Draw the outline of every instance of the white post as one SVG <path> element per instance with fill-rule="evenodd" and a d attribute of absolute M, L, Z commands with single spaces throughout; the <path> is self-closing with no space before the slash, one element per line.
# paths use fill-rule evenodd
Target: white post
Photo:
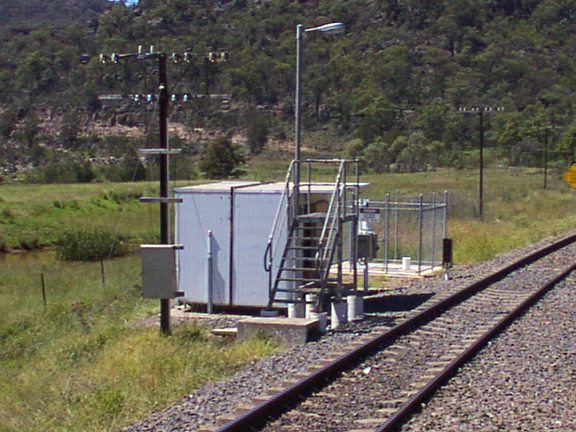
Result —
<path fill-rule="evenodd" d="M 212 315 L 213 311 L 213 286 L 212 263 L 212 231 L 209 229 L 207 237 L 207 248 L 206 271 L 206 282 L 207 304 L 207 313 Z"/>

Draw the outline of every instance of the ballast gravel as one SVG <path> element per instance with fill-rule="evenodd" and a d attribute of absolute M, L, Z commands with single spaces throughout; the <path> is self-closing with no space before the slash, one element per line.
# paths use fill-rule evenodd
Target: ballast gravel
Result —
<path fill-rule="evenodd" d="M 193 391 L 188 395 L 162 411 L 152 414 L 146 419 L 123 429 L 127 432 L 143 431 L 172 432 L 194 431 L 211 424 L 221 415 L 229 414 L 234 406 L 249 402 L 251 398 L 263 394 L 267 388 L 277 385 L 285 378 L 292 376 L 326 356 L 329 352 L 338 350 L 359 335 L 378 327 L 392 327 L 416 311 L 395 313 L 378 313 L 359 322 L 351 323 L 329 332 L 318 341 L 285 350 L 260 361 L 252 362 L 225 380 L 209 384 Z M 476 408 L 470 407 L 463 421 L 456 413 L 449 412 L 450 408 L 433 410 L 427 420 L 413 419 L 410 431 L 437 430 L 442 431 L 461 430 L 552 430 L 557 431 L 576 430 L 576 423 L 571 423 L 560 413 L 553 419 L 562 423 L 544 428 L 524 428 L 519 421 L 513 428 L 499 428 L 497 420 L 490 419 L 490 414 L 504 422 L 510 415 L 507 411 L 520 413 L 524 402 L 518 398 L 527 396 L 525 390 L 508 387 L 495 391 L 495 405 L 501 397 L 506 406 L 494 411 L 482 409 L 487 402 L 479 402 L 490 393 L 486 391 L 475 393 L 471 390 L 479 385 L 470 380 L 470 389 L 462 390 L 463 394 L 468 395 L 476 402 Z M 401 280 L 385 294 L 433 294 L 422 307 L 449 295 L 471 281 L 485 275 L 496 267 L 517 259 L 530 251 L 550 243 L 549 239 L 476 266 L 463 266 L 452 270 L 452 280 L 445 281 L 442 275 L 435 277 L 417 280 Z M 556 403 L 556 394 L 547 392 L 539 396 L 545 382 L 536 388 L 535 400 L 540 400 L 540 411 L 531 411 L 531 415 L 538 417 L 538 412 L 550 413 L 566 408 L 571 416 L 576 417 L 576 392 L 572 389 Z M 571 377 L 572 387 L 576 382 L 574 373 L 575 351 L 548 348 L 546 354 L 548 369 L 565 377 Z M 551 319 L 548 329 L 552 334 L 567 333 L 570 337 L 548 335 L 547 340 L 554 341 L 559 349 L 566 342 L 568 348 L 575 346 L 574 333 L 574 318 L 561 332 L 555 319 Z M 514 374 L 517 368 L 525 371 L 532 368 L 525 358 L 527 354 L 517 353 L 512 363 L 504 369 L 506 379 Z M 495 388 L 498 374 L 497 369 L 481 379 L 491 388 Z M 563 361 L 572 360 L 572 369 L 563 367 Z M 536 324 L 532 332 L 537 333 L 543 331 Z M 542 357 L 544 353 L 537 353 L 535 357 Z M 483 424 L 493 425 L 482 429 Z M 447 397 L 453 401 L 455 395 Z M 425 422 L 417 425 L 418 420 Z M 576 309 L 572 303 L 572 312 Z M 566 427 L 570 423 L 573 429 Z"/>
<path fill-rule="evenodd" d="M 402 432 L 431 431 L 576 431 L 576 274 L 572 273 L 570 277 L 547 295 L 468 364 L 440 390 L 421 412 L 402 428 Z"/>

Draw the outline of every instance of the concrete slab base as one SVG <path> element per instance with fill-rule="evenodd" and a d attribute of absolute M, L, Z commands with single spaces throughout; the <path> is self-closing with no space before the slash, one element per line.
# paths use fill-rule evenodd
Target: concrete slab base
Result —
<path fill-rule="evenodd" d="M 319 328 L 319 319 L 291 318 L 274 318 L 254 317 L 241 320 L 237 323 L 238 333 L 238 340 L 243 340 L 260 335 L 270 337 L 279 343 L 287 345 L 302 345 L 309 341 L 318 337 L 320 329 Z"/>

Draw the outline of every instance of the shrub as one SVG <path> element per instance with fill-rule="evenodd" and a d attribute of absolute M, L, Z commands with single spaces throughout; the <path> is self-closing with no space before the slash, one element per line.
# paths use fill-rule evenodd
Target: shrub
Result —
<path fill-rule="evenodd" d="M 239 167 L 245 163 L 245 159 L 239 147 L 233 144 L 231 140 L 225 136 L 221 136 L 208 143 L 201 156 L 200 163 L 200 168 L 204 173 L 205 177 L 215 179 L 234 177 L 240 176 L 243 172 Z"/>
<path fill-rule="evenodd" d="M 58 259 L 70 261 L 94 261 L 127 255 L 130 251 L 130 245 L 127 237 L 121 234 L 117 234 L 101 229 L 95 229 L 91 230 L 81 230 L 65 233 L 57 242 L 58 248 L 57 253 Z"/>
<path fill-rule="evenodd" d="M 19 238 L 19 244 L 21 248 L 28 251 L 32 250 L 37 249 L 40 247 L 40 243 L 38 238 L 36 237 L 27 237 L 23 238 Z"/>

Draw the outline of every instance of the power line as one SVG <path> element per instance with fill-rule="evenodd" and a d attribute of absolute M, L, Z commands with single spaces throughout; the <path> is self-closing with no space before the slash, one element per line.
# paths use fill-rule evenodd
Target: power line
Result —
<path fill-rule="evenodd" d="M 157 92 L 142 95 L 138 94 L 128 96 L 136 103 L 158 103 L 159 123 L 159 147 L 155 149 L 144 149 L 143 154 L 153 154 L 159 156 L 160 186 L 160 197 L 154 198 L 144 198 L 143 202 L 150 202 L 159 203 L 160 209 L 160 244 L 173 249 L 182 248 L 178 245 L 170 245 L 171 241 L 169 218 L 169 204 L 178 201 L 169 197 L 169 156 L 178 152 L 178 149 L 169 149 L 168 134 L 168 115 L 170 102 L 179 100 L 186 101 L 192 99 L 191 94 L 184 94 L 180 97 L 177 93 L 170 95 L 168 83 L 167 63 L 169 59 L 176 64 L 183 62 L 189 63 L 199 58 L 204 59 L 205 64 L 227 61 L 230 57 L 229 53 L 224 52 L 220 53 L 211 52 L 204 54 L 185 52 L 181 54 L 175 53 L 168 54 L 164 52 L 155 50 L 154 46 L 150 47 L 148 51 L 144 51 L 143 47 L 139 46 L 137 52 L 125 53 L 100 54 L 99 58 L 102 64 L 116 64 L 124 60 L 135 59 L 139 61 L 153 60 L 157 61 L 158 75 L 158 83 Z M 167 335 L 171 334 L 170 325 L 170 299 L 182 294 L 178 292 L 168 292 L 162 291 L 160 302 L 160 330 L 162 334 Z M 118 95 L 103 95 L 102 100 L 121 100 Z M 205 97 L 211 96 L 207 90 Z"/>
<path fill-rule="evenodd" d="M 483 106 L 474 106 L 469 108 L 463 107 L 459 107 L 458 112 L 464 114 L 478 114 L 480 123 L 479 126 L 479 133 L 480 137 L 479 142 L 479 189 L 478 193 L 479 211 L 479 219 L 483 220 L 483 213 L 484 201 L 483 197 L 484 173 L 484 159 L 483 155 L 484 149 L 484 115 L 487 114 L 500 113 L 504 111 L 504 107 L 500 106 L 499 107 Z"/>

